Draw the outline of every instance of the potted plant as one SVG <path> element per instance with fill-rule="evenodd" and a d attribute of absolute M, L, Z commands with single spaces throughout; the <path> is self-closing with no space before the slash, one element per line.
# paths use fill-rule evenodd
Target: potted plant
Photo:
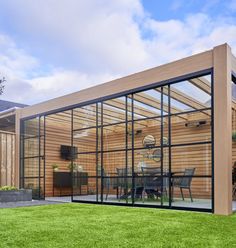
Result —
<path fill-rule="evenodd" d="M 77 169 L 77 164 L 75 163 L 70 162 L 68 165 L 68 169 L 71 171 L 77 171 L 78 167 Z"/>
<path fill-rule="evenodd" d="M 58 166 L 55 162 L 54 164 L 52 164 L 53 171 L 58 171 Z"/>

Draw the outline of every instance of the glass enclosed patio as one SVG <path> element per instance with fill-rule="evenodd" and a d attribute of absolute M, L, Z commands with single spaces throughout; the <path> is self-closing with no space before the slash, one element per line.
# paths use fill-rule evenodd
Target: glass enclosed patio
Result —
<path fill-rule="evenodd" d="M 179 60 L 73 93 L 21 109 L 16 111 L 16 165 L 17 185 L 24 188 L 32 188 L 34 199 L 62 200 L 87 203 L 191 210 L 212 212 L 216 214 L 229 215 L 236 209 L 236 98 L 236 58 L 227 44 L 222 44 L 210 50 Z"/>
<path fill-rule="evenodd" d="M 34 198 L 57 197 L 70 197 L 71 201 L 126 205 L 187 209 L 207 211 L 213 211 L 213 151 L 213 120 L 212 69 L 180 79 L 146 86 L 129 92 L 125 94 L 121 93 L 85 104 L 80 104 L 62 111 L 56 111 L 31 118 L 23 119 L 21 125 L 21 175 L 20 182 L 23 188 L 33 188 Z"/>

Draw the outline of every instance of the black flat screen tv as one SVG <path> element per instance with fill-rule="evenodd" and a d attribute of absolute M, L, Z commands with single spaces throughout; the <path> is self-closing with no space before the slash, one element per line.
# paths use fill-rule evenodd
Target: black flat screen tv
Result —
<path fill-rule="evenodd" d="M 68 160 L 75 159 L 79 156 L 77 156 L 78 150 L 78 148 L 74 146 L 73 147 L 71 146 L 65 145 L 61 145 L 61 149 L 60 150 L 61 154 L 61 158 L 65 160 Z"/>

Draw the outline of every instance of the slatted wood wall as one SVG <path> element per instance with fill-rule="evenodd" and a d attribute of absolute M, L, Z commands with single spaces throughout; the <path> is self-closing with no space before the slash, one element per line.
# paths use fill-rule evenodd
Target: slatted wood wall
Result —
<path fill-rule="evenodd" d="M 15 134 L 13 133 L 0 131 L 0 186 L 14 186 L 15 184 L 14 177 L 15 179 Z"/>

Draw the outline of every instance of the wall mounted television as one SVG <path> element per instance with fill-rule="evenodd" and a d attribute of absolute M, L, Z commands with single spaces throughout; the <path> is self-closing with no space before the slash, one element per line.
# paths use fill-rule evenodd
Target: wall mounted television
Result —
<path fill-rule="evenodd" d="M 67 160 L 76 159 L 78 156 L 78 148 L 74 146 L 62 145 L 61 146 L 60 150 L 61 156 L 61 158 L 65 160 Z"/>

